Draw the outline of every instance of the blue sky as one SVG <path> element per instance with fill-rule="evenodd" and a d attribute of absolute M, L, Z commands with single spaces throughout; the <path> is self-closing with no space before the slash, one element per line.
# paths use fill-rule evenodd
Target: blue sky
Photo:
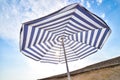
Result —
<path fill-rule="evenodd" d="M 35 80 L 39 78 L 45 77 L 57 74 L 66 72 L 66 69 L 64 64 L 60 65 L 61 64 L 56 65 L 37 62 L 34 61 L 26 57 L 20 53 L 19 46 L 19 34 L 22 23 L 27 21 L 31 20 L 44 16 L 53 12 L 69 4 L 76 3 L 76 2 L 81 4 L 89 10 L 97 15 L 103 19 L 108 24 L 112 31 L 112 32 L 110 36 L 101 50 L 100 50 L 96 53 L 82 60 L 77 61 L 69 63 L 69 65 L 70 71 L 78 69 L 88 65 L 92 64 L 105 60 L 119 56 L 120 56 L 120 13 L 119 15 L 120 9 L 120 0 L 46 0 L 0 0 L 0 80 Z"/>

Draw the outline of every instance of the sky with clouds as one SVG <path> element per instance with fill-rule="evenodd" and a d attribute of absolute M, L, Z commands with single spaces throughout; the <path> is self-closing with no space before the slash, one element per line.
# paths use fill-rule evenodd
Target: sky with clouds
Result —
<path fill-rule="evenodd" d="M 85 66 L 99 62 L 105 60 L 119 56 L 120 56 L 120 13 L 119 15 L 120 9 L 120 0 L 0 0 L 0 80 L 34 80 L 49 76 L 67 72 L 66 71 L 65 64 L 60 64 L 56 65 L 37 62 L 30 59 L 21 54 L 19 48 L 19 35 L 21 26 L 23 22 L 25 22 L 36 19 L 49 14 L 67 5 L 74 3 L 79 3 L 89 10 L 90 11 L 102 18 L 109 26 L 111 28 L 112 32 L 110 36 L 105 44 L 101 50 L 100 50 L 96 53 L 82 60 L 77 61 L 69 63 L 69 67 L 70 71 L 72 71 L 81 68 Z"/>

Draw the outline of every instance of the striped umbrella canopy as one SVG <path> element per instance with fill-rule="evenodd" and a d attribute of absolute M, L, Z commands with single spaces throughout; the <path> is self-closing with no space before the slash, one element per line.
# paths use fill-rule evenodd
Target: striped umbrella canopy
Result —
<path fill-rule="evenodd" d="M 71 4 L 53 13 L 35 20 L 23 23 L 20 33 L 20 49 L 21 51 L 24 55 L 37 61 L 52 63 L 56 63 L 55 64 L 59 63 L 63 63 L 67 60 L 68 61 L 74 61 L 80 59 L 82 59 L 98 51 L 99 48 L 100 50 L 108 37 L 110 35 L 111 31 L 107 24 L 100 18 L 83 7 L 79 4 Z"/>
<path fill-rule="evenodd" d="M 23 23 L 20 33 L 20 49 L 21 51 L 24 55 L 37 61 L 53 63 L 63 63 L 65 62 L 64 55 L 64 50 L 62 44 L 62 40 L 63 40 L 66 53 L 67 61 L 74 61 L 76 60 L 85 58 L 85 57 L 94 53 L 99 49 L 101 49 L 106 40 L 110 34 L 111 31 L 107 24 L 104 21 L 94 14 L 90 12 L 79 4 L 71 4 L 53 13 L 41 18 L 27 22 Z"/>

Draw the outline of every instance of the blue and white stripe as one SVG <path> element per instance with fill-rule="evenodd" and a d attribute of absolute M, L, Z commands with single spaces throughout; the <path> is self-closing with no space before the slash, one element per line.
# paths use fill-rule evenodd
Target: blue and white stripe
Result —
<path fill-rule="evenodd" d="M 22 26 L 20 34 L 20 49 L 23 54 L 37 61 L 55 63 L 61 63 L 65 62 L 62 44 L 61 41 L 61 37 L 65 36 L 64 37 L 64 44 L 66 52 L 67 59 L 68 61 L 72 61 L 85 58 L 86 57 L 96 52 L 97 52 L 97 50 L 102 48 L 102 47 L 109 35 L 110 35 L 111 31 L 107 24 L 101 19 L 94 14 L 90 12 L 83 7 L 79 4 L 72 4 L 70 5 L 65 7 L 51 14 L 41 18 L 31 21 L 24 23 Z"/>

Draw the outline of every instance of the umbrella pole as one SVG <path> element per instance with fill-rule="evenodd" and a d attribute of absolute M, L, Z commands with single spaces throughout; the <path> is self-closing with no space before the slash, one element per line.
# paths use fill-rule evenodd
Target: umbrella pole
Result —
<path fill-rule="evenodd" d="M 66 64 L 67 74 L 68 80 L 71 80 L 70 75 L 69 69 L 68 66 L 67 57 L 65 52 L 64 41 L 63 42 L 64 38 L 63 36 L 62 41 L 62 45 L 63 47 L 65 60 Z"/>

